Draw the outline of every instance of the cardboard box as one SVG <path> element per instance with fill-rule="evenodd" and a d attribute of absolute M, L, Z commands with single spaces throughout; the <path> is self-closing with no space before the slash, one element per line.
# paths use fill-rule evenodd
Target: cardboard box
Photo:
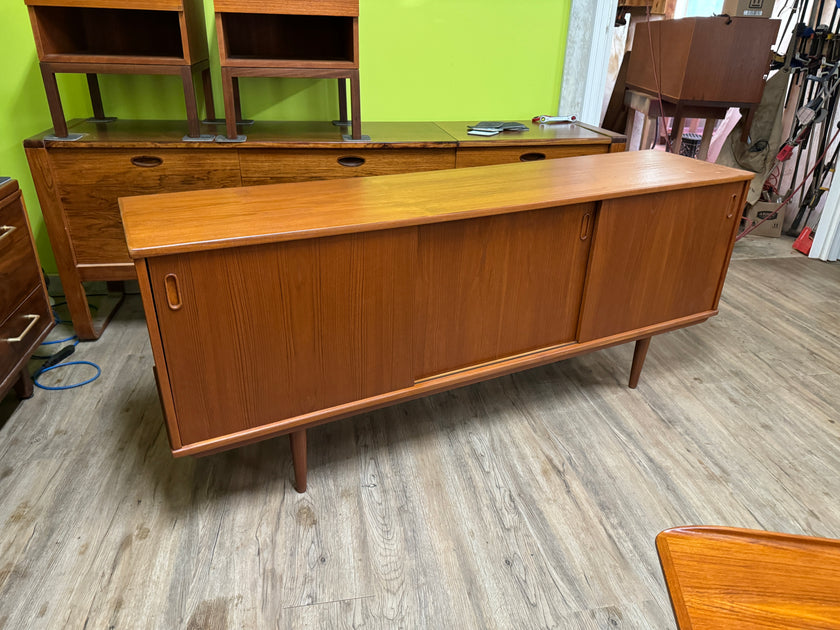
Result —
<path fill-rule="evenodd" d="M 785 214 L 785 206 L 782 206 L 777 212 L 775 217 L 766 221 L 754 230 L 749 233 L 752 235 L 771 237 L 778 237 L 781 235 Z M 746 214 L 747 228 L 768 217 L 778 206 L 778 202 L 758 202 L 747 209 Z"/>
<path fill-rule="evenodd" d="M 772 17 L 774 5 L 774 0 L 724 0 L 722 14 L 727 14 L 731 16 L 752 17 L 762 17 L 767 18 Z"/>

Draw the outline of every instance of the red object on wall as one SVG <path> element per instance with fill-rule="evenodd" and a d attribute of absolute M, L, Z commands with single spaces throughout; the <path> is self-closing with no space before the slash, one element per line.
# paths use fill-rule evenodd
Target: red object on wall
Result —
<path fill-rule="evenodd" d="M 808 255 L 812 246 L 814 236 L 811 228 L 805 227 L 800 234 L 795 240 L 792 248 L 806 255 Z"/>

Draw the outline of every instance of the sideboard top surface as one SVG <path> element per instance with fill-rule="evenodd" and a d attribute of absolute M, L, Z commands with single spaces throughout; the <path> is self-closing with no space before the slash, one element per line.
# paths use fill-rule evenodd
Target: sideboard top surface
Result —
<path fill-rule="evenodd" d="M 371 140 L 343 140 L 343 134 L 349 134 L 349 127 L 336 126 L 326 121 L 257 121 L 247 127 L 248 141 L 244 143 L 184 142 L 184 122 L 177 120 L 118 120 L 108 123 L 96 123 L 76 118 L 68 123 L 69 131 L 83 135 L 76 141 L 47 140 L 54 132 L 50 129 L 25 140 L 24 146 L 32 148 L 46 147 L 50 149 L 101 148 L 146 148 L 150 147 L 242 150 L 266 148 L 401 148 L 453 148 L 459 146 L 484 147 L 541 145 L 608 144 L 616 141 L 625 142 L 625 136 L 594 128 L 576 125 L 541 125 L 521 120 L 531 128 L 529 132 L 506 132 L 490 137 L 467 136 L 468 121 L 444 122 L 379 122 L 362 121 L 362 133 Z M 223 124 L 201 124 L 201 134 L 219 135 L 224 133 Z"/>
<path fill-rule="evenodd" d="M 516 212 L 751 179 L 754 174 L 659 151 L 638 151 L 584 156 L 542 161 L 417 173 L 212 190 L 121 198 L 120 205 L 130 255 L 135 258 L 311 238 L 394 228 Z"/>

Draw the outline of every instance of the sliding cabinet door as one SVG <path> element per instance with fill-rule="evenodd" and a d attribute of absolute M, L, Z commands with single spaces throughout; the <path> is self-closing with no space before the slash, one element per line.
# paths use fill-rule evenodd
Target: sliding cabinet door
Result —
<path fill-rule="evenodd" d="M 727 268 L 735 228 L 739 220 L 745 183 L 735 183 L 603 201 L 598 214 L 581 317 L 579 339 L 583 342 L 715 310 Z"/>
<path fill-rule="evenodd" d="M 576 205 L 421 226 L 419 230 L 414 367 L 415 377 L 419 380 L 452 371 L 552 346 L 574 342 L 593 219 L 594 204 Z"/>
<path fill-rule="evenodd" d="M 416 258 L 416 228 L 369 233 L 167 256 L 148 260 L 149 270 L 181 441 L 186 445 L 409 386 L 414 383 L 411 365 L 412 268 Z"/>

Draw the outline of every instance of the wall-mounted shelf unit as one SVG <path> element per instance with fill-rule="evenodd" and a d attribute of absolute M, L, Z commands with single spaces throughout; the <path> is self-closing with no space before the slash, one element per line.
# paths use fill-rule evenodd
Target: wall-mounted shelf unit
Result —
<path fill-rule="evenodd" d="M 213 136 L 201 136 L 198 110 L 193 80 L 194 74 L 201 73 L 207 118 L 215 118 L 210 79 L 207 43 L 202 0 L 25 0 L 28 7 L 42 74 L 56 138 L 75 139 L 68 131 L 55 75 L 61 73 L 86 73 L 95 121 L 106 122 L 114 120 L 105 116 L 97 74 L 147 74 L 180 76 L 183 85 L 188 127 L 187 140 L 212 140 Z"/>
<path fill-rule="evenodd" d="M 215 5 L 225 108 L 227 141 L 244 141 L 246 137 L 238 133 L 237 122 L 242 120 L 241 105 L 238 81 L 240 77 L 309 78 L 336 78 L 339 85 L 339 123 L 351 127 L 350 139 L 361 139 L 358 39 L 358 0 L 329 0 L 321 2 L 310 2 L 303 0 L 281 0 L 258 2 L 254 0 L 216 0 Z M 352 121 L 347 120 L 347 94 L 346 83 L 349 79 Z"/>

